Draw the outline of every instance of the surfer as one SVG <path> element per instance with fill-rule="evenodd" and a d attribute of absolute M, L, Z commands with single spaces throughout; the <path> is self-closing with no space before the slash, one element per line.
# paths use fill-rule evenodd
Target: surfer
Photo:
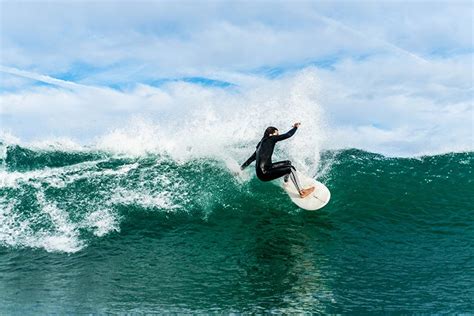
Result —
<path fill-rule="evenodd" d="M 306 197 L 314 191 L 314 187 L 303 189 L 300 184 L 297 176 L 295 166 L 294 168 L 289 160 L 272 163 L 271 159 L 276 142 L 289 138 L 294 134 L 301 123 L 294 123 L 293 128 L 285 134 L 279 135 L 278 129 L 272 126 L 266 128 L 263 137 L 256 147 L 256 151 L 252 154 L 248 160 L 242 164 L 241 169 L 242 170 L 256 160 L 256 176 L 262 181 L 270 181 L 282 177 L 284 177 L 285 186 L 288 184 L 288 179 L 291 179 L 302 198 Z"/>

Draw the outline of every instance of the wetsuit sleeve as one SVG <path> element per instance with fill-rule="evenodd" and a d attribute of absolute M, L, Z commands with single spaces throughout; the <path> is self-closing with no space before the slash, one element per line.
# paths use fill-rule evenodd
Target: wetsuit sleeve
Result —
<path fill-rule="evenodd" d="M 242 170 L 252 163 L 252 162 L 256 160 L 256 152 L 254 152 L 248 159 L 248 160 L 244 162 L 241 166 L 241 170 Z"/>
<path fill-rule="evenodd" d="M 293 127 L 291 130 L 284 134 L 283 134 L 276 136 L 271 137 L 275 142 L 283 140 L 291 137 L 292 136 L 293 136 L 297 129 L 297 127 Z"/>

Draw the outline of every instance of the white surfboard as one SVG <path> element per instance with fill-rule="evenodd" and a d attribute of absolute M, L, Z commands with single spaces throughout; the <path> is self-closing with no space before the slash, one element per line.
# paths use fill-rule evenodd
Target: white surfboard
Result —
<path fill-rule="evenodd" d="M 283 187 L 289 196 L 292 201 L 298 206 L 306 210 L 317 210 L 325 206 L 329 202 L 330 198 L 330 192 L 328 188 L 322 183 L 314 179 L 302 174 L 298 172 L 298 178 L 303 188 L 307 188 L 312 186 L 316 187 L 315 188 L 314 192 L 304 198 L 301 198 L 295 186 L 290 179 L 287 184 L 283 183 Z"/>

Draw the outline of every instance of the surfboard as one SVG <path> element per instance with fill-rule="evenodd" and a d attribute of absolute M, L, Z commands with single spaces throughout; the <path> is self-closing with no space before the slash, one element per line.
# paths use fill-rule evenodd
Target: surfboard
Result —
<path fill-rule="evenodd" d="M 322 208 L 329 202 L 330 198 L 330 192 L 328 188 L 322 183 L 316 180 L 298 172 L 298 178 L 303 188 L 307 188 L 312 186 L 316 187 L 315 188 L 314 192 L 304 198 L 301 198 L 295 186 L 290 179 L 287 184 L 283 183 L 283 188 L 289 196 L 292 201 L 299 207 L 306 210 L 317 210 Z"/>

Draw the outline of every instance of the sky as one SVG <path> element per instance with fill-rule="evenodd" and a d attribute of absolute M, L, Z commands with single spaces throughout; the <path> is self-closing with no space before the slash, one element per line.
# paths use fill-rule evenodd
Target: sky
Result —
<path fill-rule="evenodd" d="M 232 120 L 253 121 L 258 117 L 261 122 L 244 126 L 250 129 L 272 123 L 270 118 L 283 125 L 284 119 L 295 119 L 320 125 L 311 132 L 325 135 L 320 144 L 324 148 L 354 147 L 385 154 L 405 156 L 474 149 L 473 75 L 474 71 L 473 27 L 474 5 L 472 1 L 145 1 L 0 1 L 0 135 L 26 142 L 58 137 L 65 137 L 81 143 L 97 142 L 98 137 L 134 123 L 138 116 L 158 125 L 183 120 L 182 128 L 207 128 L 191 122 L 200 110 L 218 116 L 220 133 L 239 126 Z M 259 105 L 262 112 L 281 111 L 282 115 L 244 117 Z M 285 106 L 301 116 L 283 115 Z M 255 139 L 260 131 L 241 135 Z M 318 110 L 310 113 L 303 107 L 303 103 Z M 317 115 L 322 117 L 308 119 L 303 115 Z M 210 121 L 202 116 L 203 124 Z M 236 116 L 231 111 L 244 113 Z"/>

